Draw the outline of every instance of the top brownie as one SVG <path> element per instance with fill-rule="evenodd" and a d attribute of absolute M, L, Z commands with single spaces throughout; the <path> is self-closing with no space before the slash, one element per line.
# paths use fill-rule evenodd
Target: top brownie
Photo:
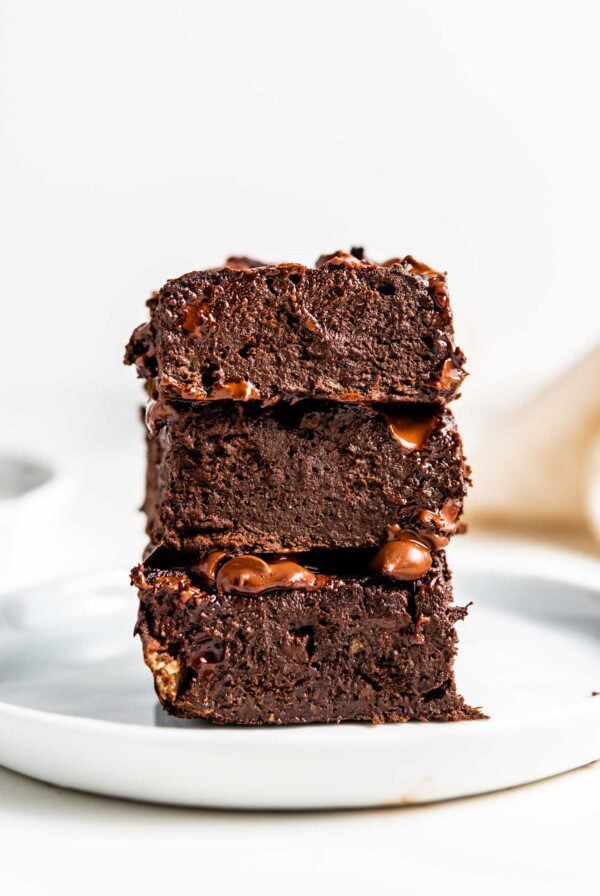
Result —
<path fill-rule="evenodd" d="M 231 398 L 240 400 L 309 397 L 343 401 L 411 401 L 443 404 L 455 396 L 465 375 L 463 352 L 454 345 L 453 325 L 445 276 L 407 256 L 376 264 L 364 258 L 361 249 L 348 254 L 341 252 L 321 257 L 313 269 L 294 264 L 267 265 L 247 258 L 230 258 L 222 268 L 190 273 L 169 282 L 149 300 L 150 322 L 135 329 L 127 348 L 125 362 L 136 365 L 141 376 L 153 380 L 158 396 L 197 401 Z"/>

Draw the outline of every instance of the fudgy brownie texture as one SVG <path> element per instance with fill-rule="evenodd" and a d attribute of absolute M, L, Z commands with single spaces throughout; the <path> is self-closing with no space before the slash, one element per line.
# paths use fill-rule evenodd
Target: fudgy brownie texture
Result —
<path fill-rule="evenodd" d="M 445 276 L 408 256 L 377 265 L 365 259 L 360 249 L 351 255 L 341 252 L 320 258 L 315 269 L 293 264 L 267 265 L 246 258 L 230 258 L 223 268 L 190 273 L 169 282 L 149 300 L 150 322 L 136 329 L 126 350 L 126 363 L 135 364 L 141 376 L 153 378 L 158 395 L 184 400 L 233 399 L 269 401 L 283 397 L 318 397 L 346 401 L 410 401 L 443 403 L 454 397 L 464 376 L 464 354 L 454 346 L 453 327 Z"/>
<path fill-rule="evenodd" d="M 172 406 L 154 438 L 149 438 L 146 509 L 150 540 L 176 548 L 207 550 L 214 548 L 260 552 L 382 545 L 390 536 L 390 527 L 423 532 L 435 538 L 436 546 L 456 530 L 468 482 L 469 473 L 452 413 L 440 407 L 399 407 L 306 400 L 292 404 L 282 402 L 263 409 L 258 401 L 245 403 L 228 401 Z"/>
<path fill-rule="evenodd" d="M 371 577 L 319 576 L 312 588 L 291 588 L 259 594 L 241 594 L 204 586 L 183 570 L 136 567 L 131 578 L 139 590 L 140 606 L 136 631 L 141 636 L 145 660 L 154 676 L 156 690 L 164 708 L 173 715 L 236 724 L 280 724 L 356 720 L 385 721 L 474 719 L 482 716 L 478 710 L 468 707 L 456 691 L 453 670 L 456 642 L 454 623 L 465 615 L 467 608 L 453 607 L 451 583 L 443 552 L 437 554 L 430 572 L 418 582 L 402 583 Z"/>

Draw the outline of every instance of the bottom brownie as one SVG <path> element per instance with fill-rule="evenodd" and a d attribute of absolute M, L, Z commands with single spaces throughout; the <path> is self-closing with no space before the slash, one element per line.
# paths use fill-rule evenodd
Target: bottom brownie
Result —
<path fill-rule="evenodd" d="M 191 572 L 154 569 L 146 565 L 135 568 L 132 578 L 139 591 L 140 605 L 136 631 L 141 636 L 145 661 L 154 675 L 156 691 L 166 712 L 182 717 L 197 717 L 220 723 L 249 724 L 278 724 L 351 721 L 462 720 L 483 717 L 479 710 L 470 708 L 456 691 L 453 670 L 456 647 L 455 621 L 466 616 L 466 608 L 452 606 L 452 586 L 443 553 L 439 552 L 427 576 L 413 582 L 391 582 L 378 577 L 314 576 L 309 586 L 251 594 L 212 588 Z"/>

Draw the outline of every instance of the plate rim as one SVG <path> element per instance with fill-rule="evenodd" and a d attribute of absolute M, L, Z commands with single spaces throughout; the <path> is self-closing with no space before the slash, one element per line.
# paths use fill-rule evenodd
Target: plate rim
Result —
<path fill-rule="evenodd" d="M 261 737 L 277 736 L 282 742 L 301 732 L 316 734 L 318 739 L 335 730 L 351 734 L 374 732 L 381 738 L 390 731 L 413 731 L 408 736 L 415 739 L 421 736 L 429 738 L 434 731 L 439 733 L 433 736 L 444 737 L 456 732 L 463 734 L 467 731 L 503 731 L 563 720 L 565 715 L 586 716 L 600 714 L 600 693 L 589 695 L 560 707 L 541 711 L 517 719 L 500 719 L 488 718 L 450 722 L 419 722 L 415 720 L 377 724 L 366 721 L 285 725 L 266 725 L 244 726 L 209 724 L 206 728 L 157 726 L 108 720 L 40 710 L 0 701 L 0 714 L 10 715 L 31 721 L 35 720 L 68 728 L 92 728 L 96 730 L 134 732 L 137 737 L 146 735 L 163 739 L 172 739 L 200 737 L 205 741 L 211 737 L 222 738 L 228 735 L 238 741 L 255 740 L 259 731 Z"/>

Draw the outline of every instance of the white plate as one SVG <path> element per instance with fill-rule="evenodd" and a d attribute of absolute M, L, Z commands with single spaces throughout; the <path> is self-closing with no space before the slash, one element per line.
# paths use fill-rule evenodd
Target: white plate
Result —
<path fill-rule="evenodd" d="M 600 595 L 598 591 L 549 580 L 469 570 L 455 576 L 458 601 L 476 600 L 467 621 L 460 626 L 461 644 L 458 668 L 459 687 L 470 702 L 482 705 L 492 718 L 487 721 L 438 724 L 307 726 L 280 728 L 233 728 L 173 722 L 158 712 L 150 677 L 141 660 L 139 645 L 130 638 L 136 602 L 124 575 L 98 576 L 0 599 L 0 764 L 57 785 L 121 797 L 177 804 L 248 808 L 322 808 L 406 804 L 469 795 L 529 782 L 585 764 L 600 757 L 600 698 L 591 695 L 600 688 L 599 650 Z"/>
<path fill-rule="evenodd" d="M 46 531 L 65 486 L 65 477 L 52 460 L 34 458 L 19 450 L 8 450 L 3 447 L 0 451 L 0 565 L 4 579 L 20 541 L 29 546 L 37 540 L 46 537 Z"/>

